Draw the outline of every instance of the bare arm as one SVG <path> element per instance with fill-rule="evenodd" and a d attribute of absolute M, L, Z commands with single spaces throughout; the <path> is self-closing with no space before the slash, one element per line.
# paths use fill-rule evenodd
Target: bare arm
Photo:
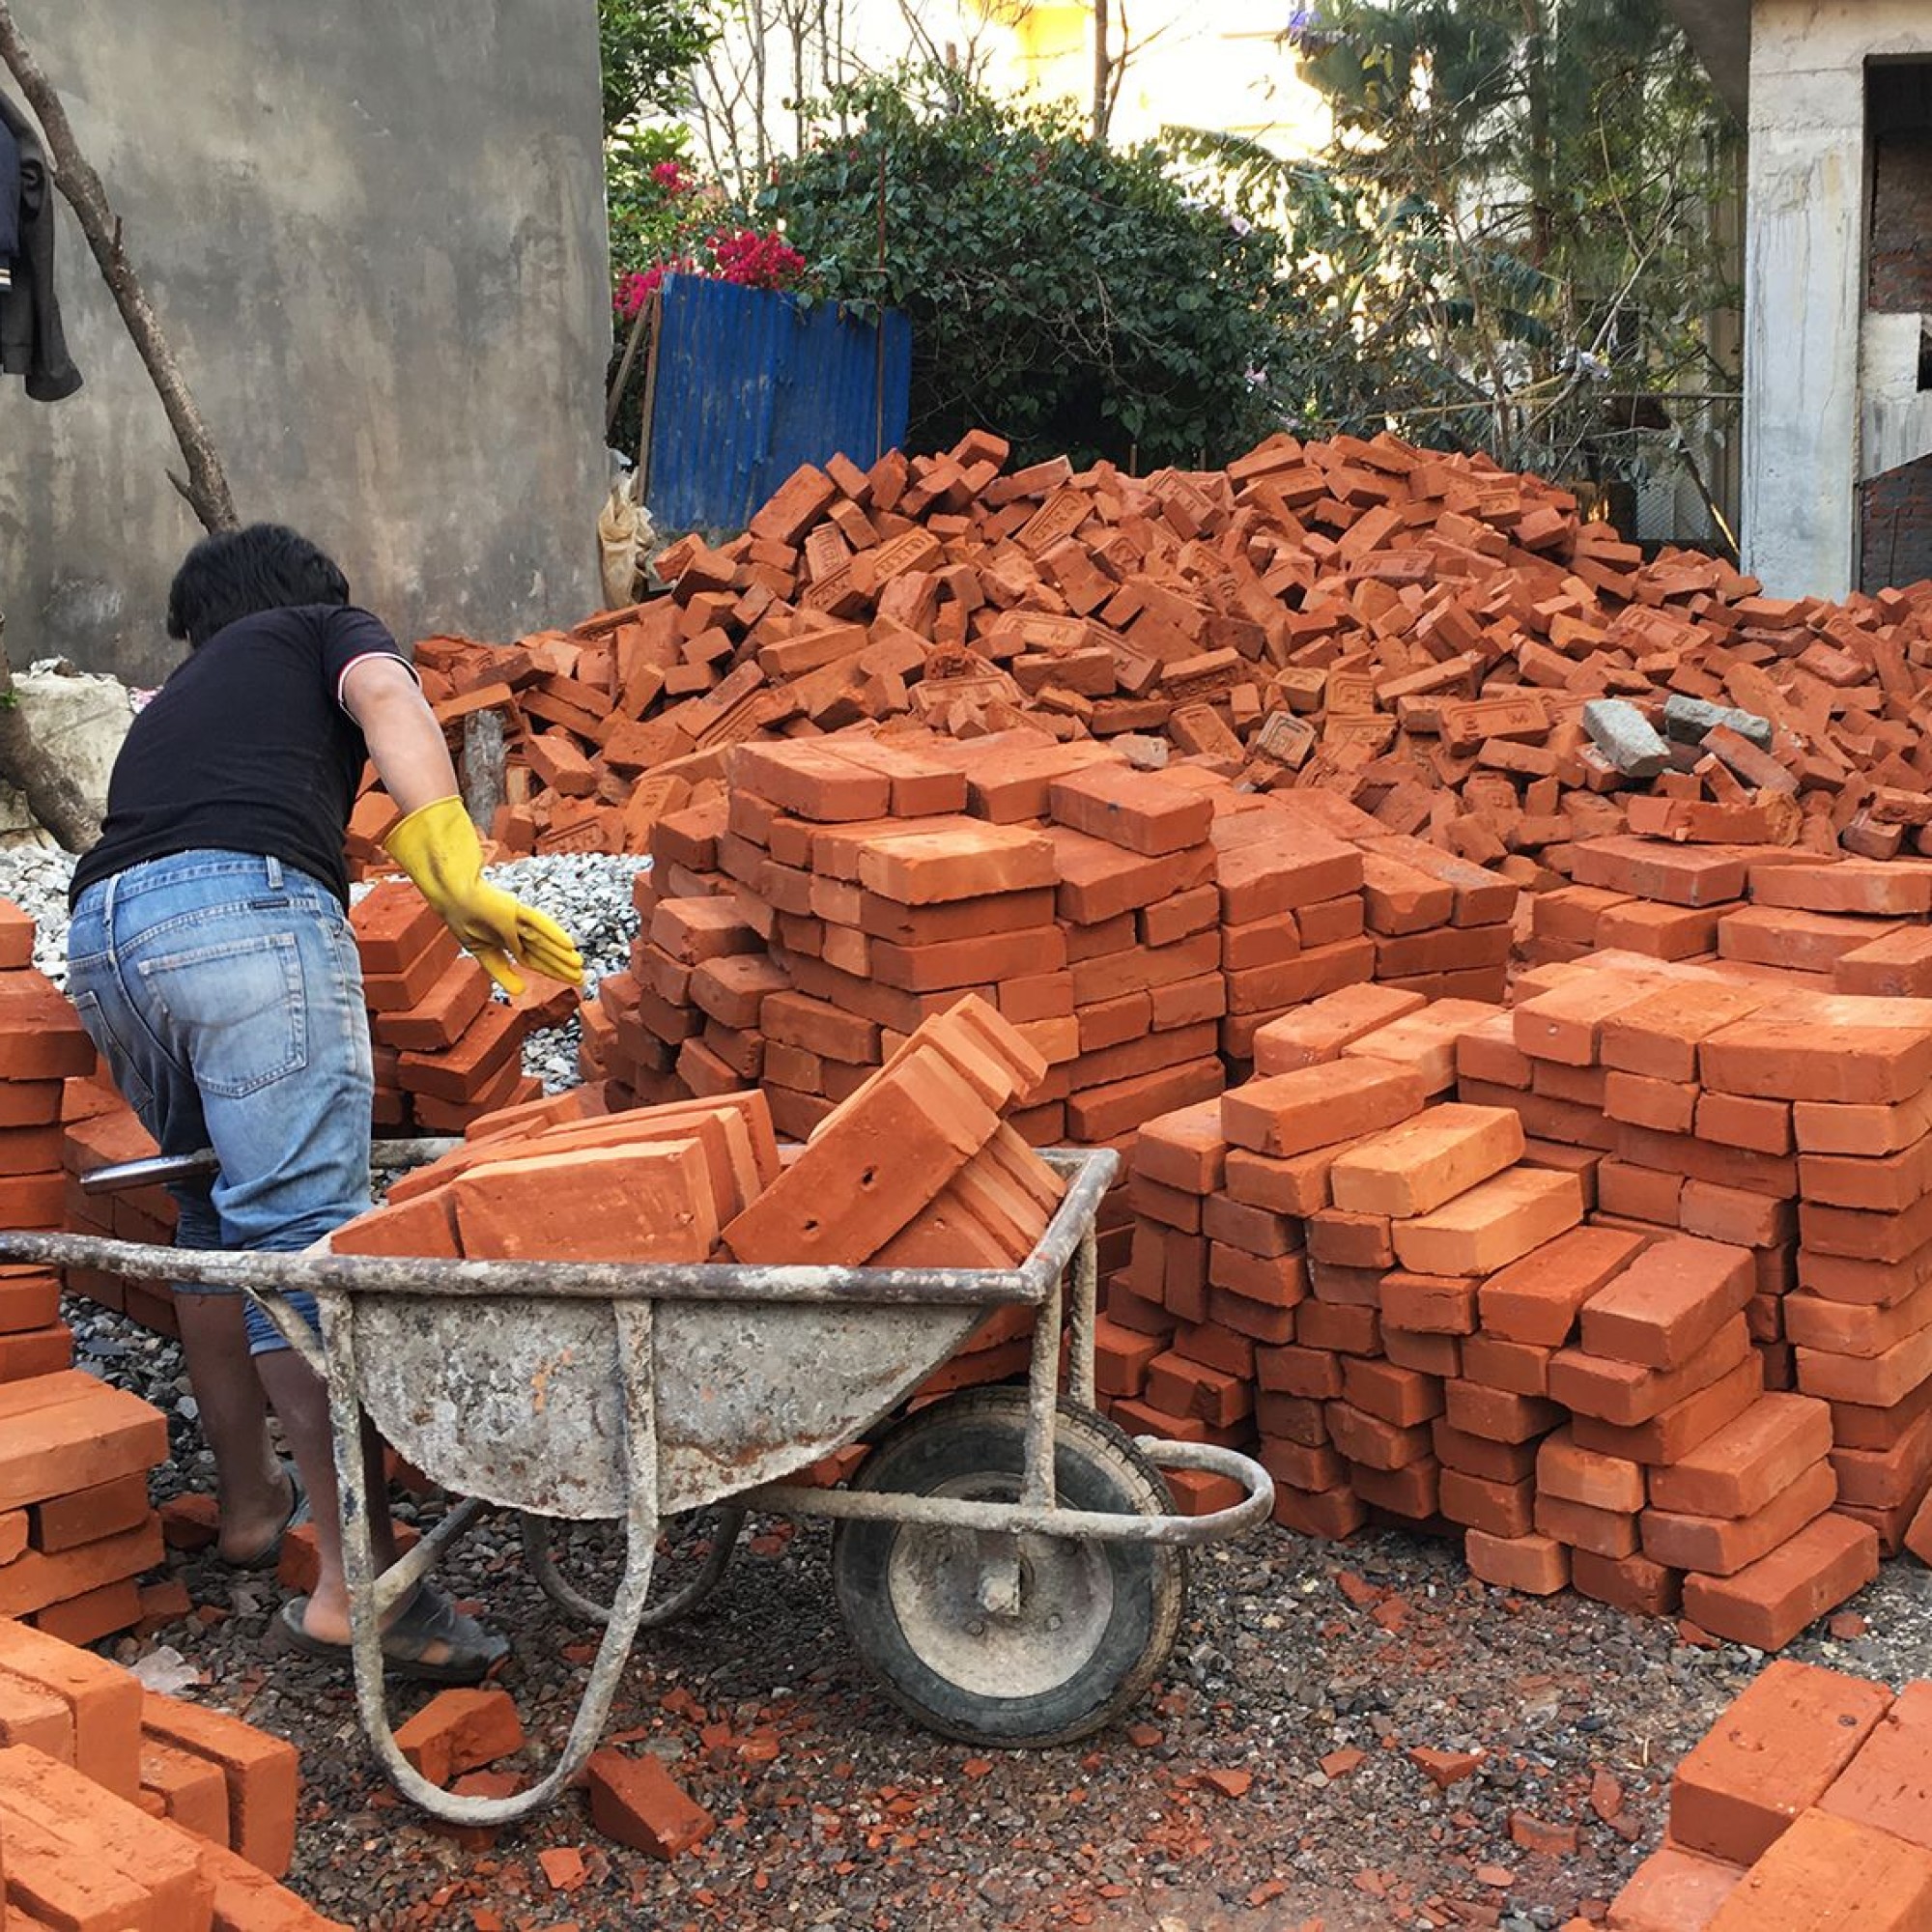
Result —
<path fill-rule="evenodd" d="M 458 781 L 440 727 L 409 669 L 398 659 L 370 655 L 352 666 L 343 681 L 342 702 L 361 729 L 378 775 L 400 811 L 406 815 L 425 805 L 459 792 Z"/>

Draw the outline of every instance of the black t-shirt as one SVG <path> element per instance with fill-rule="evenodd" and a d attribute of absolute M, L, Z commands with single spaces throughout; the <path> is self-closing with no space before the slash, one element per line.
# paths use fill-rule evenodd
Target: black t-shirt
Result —
<path fill-rule="evenodd" d="M 110 777 L 104 835 L 76 866 L 71 895 L 130 867 L 183 851 L 218 848 L 272 856 L 323 882 L 348 903 L 343 837 L 367 752 L 362 732 L 341 703 L 342 681 L 352 665 L 373 654 L 404 659 L 394 638 L 373 614 L 353 607 L 313 606 L 271 610 L 236 621 L 191 650 L 133 723 Z"/>

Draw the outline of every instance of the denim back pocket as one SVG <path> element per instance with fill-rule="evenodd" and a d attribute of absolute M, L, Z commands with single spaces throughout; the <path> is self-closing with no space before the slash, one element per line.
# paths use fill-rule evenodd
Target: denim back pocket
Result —
<path fill-rule="evenodd" d="M 305 1067 L 309 1054 L 303 974 L 298 940 L 292 932 L 275 932 L 204 945 L 141 960 L 136 970 L 165 1022 L 171 1041 L 205 1093 L 234 1099 Z"/>

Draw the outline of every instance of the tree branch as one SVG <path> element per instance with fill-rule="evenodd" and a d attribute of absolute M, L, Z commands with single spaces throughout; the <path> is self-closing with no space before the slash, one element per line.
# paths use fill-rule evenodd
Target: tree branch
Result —
<path fill-rule="evenodd" d="M 236 528 L 239 523 L 225 473 L 183 371 L 165 338 L 144 288 L 122 244 L 121 225 L 97 173 L 81 156 L 59 95 L 20 37 L 8 0 L 0 0 L 0 57 L 20 87 L 41 125 L 55 170 L 55 185 L 72 209 L 134 344 L 156 386 L 188 470 L 187 499 L 201 523 L 210 531 Z"/>

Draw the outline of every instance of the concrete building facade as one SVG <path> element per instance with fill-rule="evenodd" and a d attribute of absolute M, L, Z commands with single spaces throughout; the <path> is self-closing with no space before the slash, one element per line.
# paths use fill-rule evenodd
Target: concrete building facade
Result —
<path fill-rule="evenodd" d="M 1746 259 L 1744 561 L 1775 594 L 1837 596 L 1932 576 L 1932 9 L 1921 0 L 1678 0 L 1675 9 L 1724 95 L 1748 118 Z"/>
<path fill-rule="evenodd" d="M 79 142 L 124 219 L 126 243 L 207 418 L 242 517 L 293 523 L 338 555 L 357 596 L 406 639 L 459 628 L 491 638 L 578 618 L 598 603 L 594 523 L 606 482 L 601 392 L 611 341 L 595 0 L 181 0 L 141 8 L 117 0 L 14 0 L 18 26 L 64 98 Z M 58 406 L 28 402 L 18 382 L 0 382 L 0 599 L 13 664 L 50 655 L 154 683 L 180 654 L 161 633 L 166 583 L 199 526 L 165 476 L 182 465 L 157 400 L 70 212 L 61 207 L 58 286 L 70 343 L 87 386 Z"/>

